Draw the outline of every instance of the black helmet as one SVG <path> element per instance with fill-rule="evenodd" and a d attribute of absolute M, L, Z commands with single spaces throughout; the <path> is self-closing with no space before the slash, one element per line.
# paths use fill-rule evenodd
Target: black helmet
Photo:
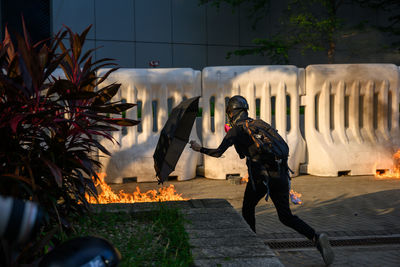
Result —
<path fill-rule="evenodd" d="M 236 96 L 231 97 L 228 102 L 226 108 L 226 112 L 227 114 L 231 113 L 236 110 L 243 110 L 247 111 L 249 108 L 248 104 L 245 98 L 239 95 L 234 95 Z"/>
<path fill-rule="evenodd" d="M 248 115 L 247 111 L 249 107 L 247 102 L 245 98 L 239 95 L 238 95 L 231 97 L 228 102 L 226 108 L 226 112 L 227 118 L 229 122 L 233 127 L 239 119 L 242 119 L 247 118 Z"/>

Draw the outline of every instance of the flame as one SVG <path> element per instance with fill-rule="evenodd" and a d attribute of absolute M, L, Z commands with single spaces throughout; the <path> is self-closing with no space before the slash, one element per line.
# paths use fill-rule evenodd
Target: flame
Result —
<path fill-rule="evenodd" d="M 381 171 L 376 171 L 375 177 L 378 179 L 393 178 L 400 178 L 400 148 L 393 156 L 394 164 L 393 169 L 389 170 Z"/>
<path fill-rule="evenodd" d="M 245 176 L 241 178 L 240 182 L 241 184 L 246 183 L 249 181 L 248 174 L 245 175 Z"/>
<path fill-rule="evenodd" d="M 153 189 L 146 192 L 141 192 L 139 187 L 136 187 L 136 191 L 132 193 L 126 193 L 121 189 L 118 194 L 114 193 L 109 185 L 104 181 L 105 173 L 98 174 L 99 180 L 95 182 L 95 186 L 100 187 L 101 191 L 97 199 L 87 194 L 85 196 L 88 202 L 94 204 L 122 203 L 152 202 L 167 201 L 174 201 L 187 200 L 182 197 L 181 194 L 176 194 L 175 186 L 171 184 L 169 187 L 164 186 L 158 190 Z"/>

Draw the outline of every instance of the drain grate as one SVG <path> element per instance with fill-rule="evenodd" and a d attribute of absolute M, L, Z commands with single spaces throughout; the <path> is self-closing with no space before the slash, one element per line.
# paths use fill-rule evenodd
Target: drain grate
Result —
<path fill-rule="evenodd" d="M 396 244 L 400 244 L 400 236 L 394 237 L 380 237 L 362 238 L 340 239 L 336 239 L 330 240 L 331 246 L 337 247 L 346 246 L 362 246 L 381 245 Z M 308 240 L 289 240 L 285 241 L 281 240 L 279 241 L 266 241 L 265 243 L 272 249 L 284 249 L 301 248 L 312 247 L 314 246 L 312 242 Z"/>

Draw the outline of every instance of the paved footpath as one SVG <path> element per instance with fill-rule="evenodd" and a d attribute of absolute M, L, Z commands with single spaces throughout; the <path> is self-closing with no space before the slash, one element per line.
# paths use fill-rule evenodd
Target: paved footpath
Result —
<path fill-rule="evenodd" d="M 371 176 L 314 177 L 309 175 L 292 178 L 292 188 L 302 194 L 303 205 L 291 205 L 294 213 L 312 226 L 318 231 L 326 232 L 331 238 L 336 257 L 333 266 L 400 266 L 400 180 L 378 180 Z M 272 248 L 279 259 L 286 266 L 324 266 L 321 257 L 315 248 L 311 247 L 309 242 L 299 234 L 279 222 L 275 210 L 271 201 L 266 202 L 262 199 L 256 208 L 257 236 Z M 175 181 L 167 182 L 163 185 L 174 184 L 176 189 L 183 197 L 192 199 L 219 198 L 226 199 L 240 214 L 245 184 L 238 185 L 226 180 L 214 180 L 199 177 L 188 181 Z M 133 192 L 138 184 L 142 192 L 143 191 L 160 187 L 155 183 L 130 183 L 111 186 L 116 191 L 122 189 L 126 192 Z"/>

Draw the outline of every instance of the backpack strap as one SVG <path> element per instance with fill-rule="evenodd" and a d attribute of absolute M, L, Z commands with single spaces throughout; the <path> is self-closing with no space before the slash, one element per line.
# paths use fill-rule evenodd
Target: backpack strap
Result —
<path fill-rule="evenodd" d="M 245 123 L 248 134 L 250 135 L 253 141 L 257 147 L 258 150 L 260 147 L 260 145 L 255 138 L 252 133 L 249 126 L 249 122 L 247 119 Z"/>

